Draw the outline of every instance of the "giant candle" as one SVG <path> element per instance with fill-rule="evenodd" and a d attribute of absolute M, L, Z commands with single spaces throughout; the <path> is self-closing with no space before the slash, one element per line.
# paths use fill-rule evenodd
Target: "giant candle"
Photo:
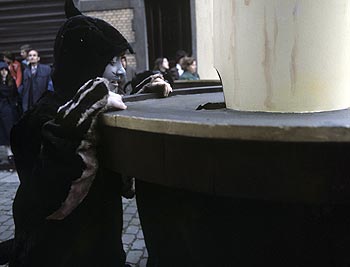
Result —
<path fill-rule="evenodd" d="M 221 0 L 214 2 L 214 58 L 215 66 L 219 72 L 223 82 L 226 104 L 228 108 L 247 111 L 288 112 L 309 112 L 347 109 L 350 105 L 350 0 Z"/>

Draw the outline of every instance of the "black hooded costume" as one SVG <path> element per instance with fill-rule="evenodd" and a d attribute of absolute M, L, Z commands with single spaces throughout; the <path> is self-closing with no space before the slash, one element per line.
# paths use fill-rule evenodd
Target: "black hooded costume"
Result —
<path fill-rule="evenodd" d="M 55 41 L 54 54 L 55 59 L 53 77 L 55 92 L 47 92 L 34 107 L 26 113 L 12 131 L 11 142 L 20 181 L 21 182 L 14 201 L 13 212 L 15 223 L 15 238 L 11 245 L 10 267 L 17 267 L 64 267 L 93 267 L 124 266 L 125 256 L 121 240 L 122 222 L 121 183 L 120 176 L 98 167 L 98 158 L 96 130 L 96 116 L 106 109 L 108 94 L 108 81 L 101 77 L 107 64 L 116 56 L 120 55 L 128 49 L 132 52 L 130 45 L 116 29 L 102 20 L 82 15 L 75 7 L 72 1 L 66 0 L 66 8 L 67 20 L 60 29 Z"/>

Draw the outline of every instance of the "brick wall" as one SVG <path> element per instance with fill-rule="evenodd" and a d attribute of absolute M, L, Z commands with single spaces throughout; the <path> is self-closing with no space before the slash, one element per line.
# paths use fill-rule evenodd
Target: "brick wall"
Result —
<path fill-rule="evenodd" d="M 84 12 L 84 14 L 93 17 L 99 18 L 105 20 L 121 32 L 123 36 L 127 39 L 129 43 L 135 43 L 135 33 L 133 29 L 133 25 L 134 13 L 133 9 L 120 9 L 114 10 L 100 11 Z M 126 57 L 127 57 L 128 65 L 132 66 L 136 68 L 137 66 L 136 59 L 134 55 L 127 54 Z"/>

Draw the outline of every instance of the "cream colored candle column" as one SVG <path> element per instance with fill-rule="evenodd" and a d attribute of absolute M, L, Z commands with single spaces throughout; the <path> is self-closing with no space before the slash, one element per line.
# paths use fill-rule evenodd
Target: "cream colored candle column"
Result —
<path fill-rule="evenodd" d="M 220 0 L 214 1 L 214 58 L 215 66 L 220 73 L 224 86 L 225 100 L 228 108 L 247 111 L 288 112 L 312 112 L 345 109 L 350 106 L 350 0 Z"/>
<path fill-rule="evenodd" d="M 213 34 L 213 2 L 221 0 L 195 0 L 196 18 L 196 30 L 197 48 L 196 46 L 197 54 L 198 72 L 201 78 L 205 80 L 209 79 L 213 79 L 218 80 L 219 78 L 216 71 L 214 67 L 214 54 L 212 53 L 214 49 Z"/>

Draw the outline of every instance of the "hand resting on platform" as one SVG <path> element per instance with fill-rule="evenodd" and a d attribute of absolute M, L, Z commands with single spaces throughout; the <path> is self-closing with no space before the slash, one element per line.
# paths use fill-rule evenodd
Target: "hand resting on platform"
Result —
<path fill-rule="evenodd" d="M 109 94 L 107 102 L 107 107 L 110 108 L 120 109 L 123 110 L 127 108 L 127 106 L 123 103 L 122 98 L 122 96 L 113 92 L 109 91 Z"/>
<path fill-rule="evenodd" d="M 162 74 L 154 74 L 149 77 L 150 81 L 140 89 L 137 93 L 137 94 L 144 93 L 159 93 L 163 95 L 165 97 L 169 96 L 169 95 L 173 90 L 171 86 L 168 82 L 164 80 L 164 78 Z"/>

